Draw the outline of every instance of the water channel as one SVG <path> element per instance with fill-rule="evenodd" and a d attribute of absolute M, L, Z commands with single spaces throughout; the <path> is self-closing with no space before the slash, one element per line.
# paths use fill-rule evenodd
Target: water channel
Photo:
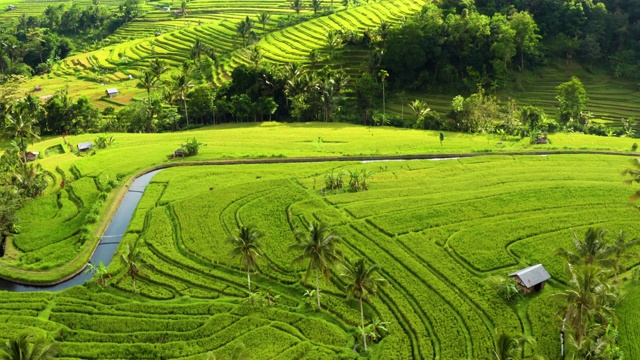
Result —
<path fill-rule="evenodd" d="M 106 267 L 109 265 L 118 246 L 128 226 L 134 212 L 147 186 L 151 180 L 160 170 L 155 170 L 141 176 L 134 180 L 121 202 L 113 218 L 112 218 L 97 247 L 91 258 L 90 262 L 96 266 L 102 261 Z M 44 291 L 59 291 L 77 285 L 81 285 L 92 278 L 92 274 L 83 271 L 73 277 L 56 285 L 48 286 L 36 286 L 19 284 L 6 280 L 0 279 L 0 290 L 23 292 Z"/>

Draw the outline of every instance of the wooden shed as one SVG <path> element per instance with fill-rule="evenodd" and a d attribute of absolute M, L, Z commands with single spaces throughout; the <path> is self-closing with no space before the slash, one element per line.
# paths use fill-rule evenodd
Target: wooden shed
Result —
<path fill-rule="evenodd" d="M 551 278 L 551 277 L 542 264 L 537 264 L 518 271 L 508 275 L 509 277 L 514 278 L 519 286 L 521 291 L 525 294 L 529 293 L 533 290 L 537 292 L 541 291 L 544 287 L 547 280 Z"/>
<path fill-rule="evenodd" d="M 38 157 L 39 156 L 39 152 L 35 152 L 31 151 L 25 154 L 26 161 L 29 162 L 35 161 Z"/>
<path fill-rule="evenodd" d="M 105 92 L 108 97 L 111 98 L 112 98 L 118 95 L 118 91 L 117 88 L 107 88 Z"/>

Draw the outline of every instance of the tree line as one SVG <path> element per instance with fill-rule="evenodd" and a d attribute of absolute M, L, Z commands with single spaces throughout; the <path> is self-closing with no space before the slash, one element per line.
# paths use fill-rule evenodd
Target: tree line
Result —
<path fill-rule="evenodd" d="M 139 15 L 138 4 L 137 0 L 126 0 L 119 8 L 118 12 L 113 12 L 106 6 L 100 4 L 99 0 L 93 0 L 93 4 L 88 6 L 79 5 L 75 3 L 70 6 L 64 4 L 47 6 L 41 16 L 23 14 L 16 19 L 12 25 L 4 28 L 0 35 L 0 79 L 0 83 L 4 83 L 9 75 L 19 75 L 28 76 L 47 73 L 58 60 L 66 58 L 74 49 L 76 43 L 83 47 L 89 45 L 95 41 L 99 41 L 115 31 L 123 24 L 132 20 Z M 20 12 L 19 6 L 13 11 Z"/>
<path fill-rule="evenodd" d="M 437 4 L 426 4 L 418 15 L 401 25 L 390 29 L 383 47 L 382 66 L 389 71 L 391 81 L 396 87 L 417 90 L 450 91 L 475 91 L 478 85 L 488 89 L 501 89 L 509 86 L 510 72 L 528 70 L 547 64 L 550 58 L 562 58 L 568 64 L 577 60 L 589 69 L 603 68 L 614 77 L 638 79 L 637 55 L 640 51 L 640 44 L 636 41 L 640 36 L 640 13 L 631 2 L 608 1 L 596 2 L 568 0 L 560 1 L 545 0 L 539 1 L 524 0 L 513 2 L 490 0 L 469 1 L 448 0 Z"/>

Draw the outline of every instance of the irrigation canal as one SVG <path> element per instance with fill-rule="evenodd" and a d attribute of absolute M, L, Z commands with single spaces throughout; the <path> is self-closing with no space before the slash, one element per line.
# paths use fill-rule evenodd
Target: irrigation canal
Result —
<path fill-rule="evenodd" d="M 137 178 L 132 184 L 123 198 L 114 216 L 108 226 L 91 258 L 91 263 L 97 266 L 102 261 L 106 267 L 111 261 L 116 250 L 128 226 L 134 212 L 147 186 L 151 180 L 162 168 L 145 174 Z M 22 285 L 6 280 L 0 279 L 0 290 L 16 291 L 21 292 L 44 291 L 59 291 L 77 285 L 81 285 L 92 278 L 92 274 L 83 271 L 67 280 L 55 285 L 49 286 L 42 286 Z"/>

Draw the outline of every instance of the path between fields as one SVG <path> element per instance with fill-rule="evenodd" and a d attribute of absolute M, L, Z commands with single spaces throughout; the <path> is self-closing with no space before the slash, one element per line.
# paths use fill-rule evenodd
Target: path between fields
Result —
<path fill-rule="evenodd" d="M 493 152 L 430 154 L 394 155 L 311 157 L 288 158 L 284 157 L 204 160 L 180 161 L 170 162 L 152 166 L 133 175 L 123 186 L 116 195 L 115 199 L 111 202 L 110 207 L 106 212 L 107 216 L 102 220 L 102 224 L 109 224 L 116 212 L 127 189 L 136 178 L 155 170 L 181 166 L 264 164 L 301 163 L 342 162 L 349 162 L 360 161 L 364 162 L 385 161 L 428 160 L 439 160 L 476 157 L 483 156 L 536 156 L 559 155 L 604 155 L 619 156 L 640 157 L 640 153 L 590 150 L 534 150 L 532 151 Z M 0 277 L 8 281 L 23 285 L 42 286 L 50 286 L 57 285 L 72 278 L 82 272 L 87 265 L 83 260 L 75 271 L 61 279 L 50 282 L 31 282 Z M 45 275 L 56 270 L 69 267 L 86 255 L 86 250 L 80 253 L 75 259 L 60 267 L 45 271 L 39 271 L 19 269 L 0 263 L 0 267 L 7 269 L 12 269 L 24 275 Z M 97 248 L 100 241 L 94 241 L 95 245 L 91 251 L 90 259 Z M 106 226 L 101 226 L 98 239 L 102 238 Z"/>

